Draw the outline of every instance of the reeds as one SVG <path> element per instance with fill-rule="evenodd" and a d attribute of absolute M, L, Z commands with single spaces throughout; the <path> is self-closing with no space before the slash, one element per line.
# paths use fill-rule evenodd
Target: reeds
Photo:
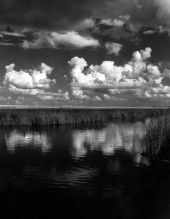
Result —
<path fill-rule="evenodd" d="M 152 118 L 146 121 L 146 133 L 144 138 L 142 142 L 142 146 L 143 154 L 149 158 L 150 160 L 163 159 L 167 160 L 166 159 L 170 160 L 170 116 L 169 114 L 165 114 L 155 118 Z"/>
<path fill-rule="evenodd" d="M 160 114 L 161 110 L 149 109 L 94 109 L 87 109 L 0 109 L 0 126 L 32 126 L 53 125 L 57 126 L 59 125 L 74 124 L 81 125 L 85 123 L 92 124 L 98 122 L 104 122 L 117 120 L 118 121 L 128 121 L 132 122 L 138 120 L 143 120 L 147 117 L 151 117 L 156 116 Z"/>

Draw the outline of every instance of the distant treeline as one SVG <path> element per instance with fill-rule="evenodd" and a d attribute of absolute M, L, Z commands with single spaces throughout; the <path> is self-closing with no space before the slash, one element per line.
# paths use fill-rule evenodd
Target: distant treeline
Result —
<path fill-rule="evenodd" d="M 55 126 L 71 124 L 82 125 L 86 123 L 91 124 L 98 122 L 104 122 L 117 120 L 120 121 L 131 121 L 131 122 L 139 120 L 144 120 L 149 117 L 156 117 L 160 115 L 169 113 L 170 109 L 143 108 L 134 108 L 130 109 L 130 108 L 124 109 L 126 108 L 118 109 L 120 108 L 110 109 L 112 108 L 105 109 L 101 108 L 97 109 L 84 109 L 0 109 L 0 126 L 34 126 L 51 125 L 55 125 Z"/>

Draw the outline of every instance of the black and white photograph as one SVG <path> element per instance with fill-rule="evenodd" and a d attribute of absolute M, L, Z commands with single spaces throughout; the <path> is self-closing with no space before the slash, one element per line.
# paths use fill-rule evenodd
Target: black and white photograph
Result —
<path fill-rule="evenodd" d="M 170 219 L 170 0 L 0 0 L 0 219 L 6 219 Z"/>

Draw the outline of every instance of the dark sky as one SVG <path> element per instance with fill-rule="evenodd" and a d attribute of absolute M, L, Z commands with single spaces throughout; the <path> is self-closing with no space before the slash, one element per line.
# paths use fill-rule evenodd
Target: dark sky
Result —
<path fill-rule="evenodd" d="M 136 106 L 161 106 L 170 104 L 170 0 L 68 0 L 0 0 L 0 88 L 1 92 L 0 97 L 0 104 L 62 106 Z"/>

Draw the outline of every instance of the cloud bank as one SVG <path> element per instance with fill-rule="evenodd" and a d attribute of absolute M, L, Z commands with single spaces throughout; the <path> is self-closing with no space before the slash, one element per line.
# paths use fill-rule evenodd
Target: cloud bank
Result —
<path fill-rule="evenodd" d="M 107 99 L 111 99 L 119 94 L 130 92 L 134 95 L 139 98 L 166 97 L 170 97 L 170 87 L 163 85 L 162 80 L 167 76 L 168 72 L 164 73 L 161 73 L 157 65 L 150 64 L 148 60 L 151 56 L 152 49 L 148 47 L 144 49 L 146 50 L 136 51 L 132 54 L 132 58 L 129 62 L 122 66 L 115 65 L 114 61 L 104 61 L 99 65 L 92 65 L 88 66 L 88 64 L 84 58 L 74 57 L 68 62 L 72 69 L 71 73 L 72 83 L 71 81 L 72 95 L 76 98 L 83 99 L 87 99 L 89 98 L 88 94 L 91 93 L 95 94 L 100 94 L 99 98 Z"/>
<path fill-rule="evenodd" d="M 144 0 L 113 0 L 115 1 L 107 0 L 71 0 L 73 1 L 65 0 L 51 0 L 50 2 L 45 0 L 0 0 L 0 6 L 1 10 L 0 17 L 0 23 L 2 24 L 18 26 L 25 27 L 35 27 L 41 29 L 66 30 L 70 30 L 77 26 L 81 21 L 85 19 L 89 19 L 90 17 L 102 19 L 104 23 L 111 25 L 118 26 L 122 26 L 124 21 L 118 17 L 123 16 L 130 14 L 132 19 L 132 23 L 138 23 L 147 25 L 156 23 L 163 24 L 167 19 L 167 23 L 169 23 L 168 19 L 170 14 L 170 0 L 150 0 L 152 1 Z M 86 20 L 86 24 L 88 23 Z"/>

